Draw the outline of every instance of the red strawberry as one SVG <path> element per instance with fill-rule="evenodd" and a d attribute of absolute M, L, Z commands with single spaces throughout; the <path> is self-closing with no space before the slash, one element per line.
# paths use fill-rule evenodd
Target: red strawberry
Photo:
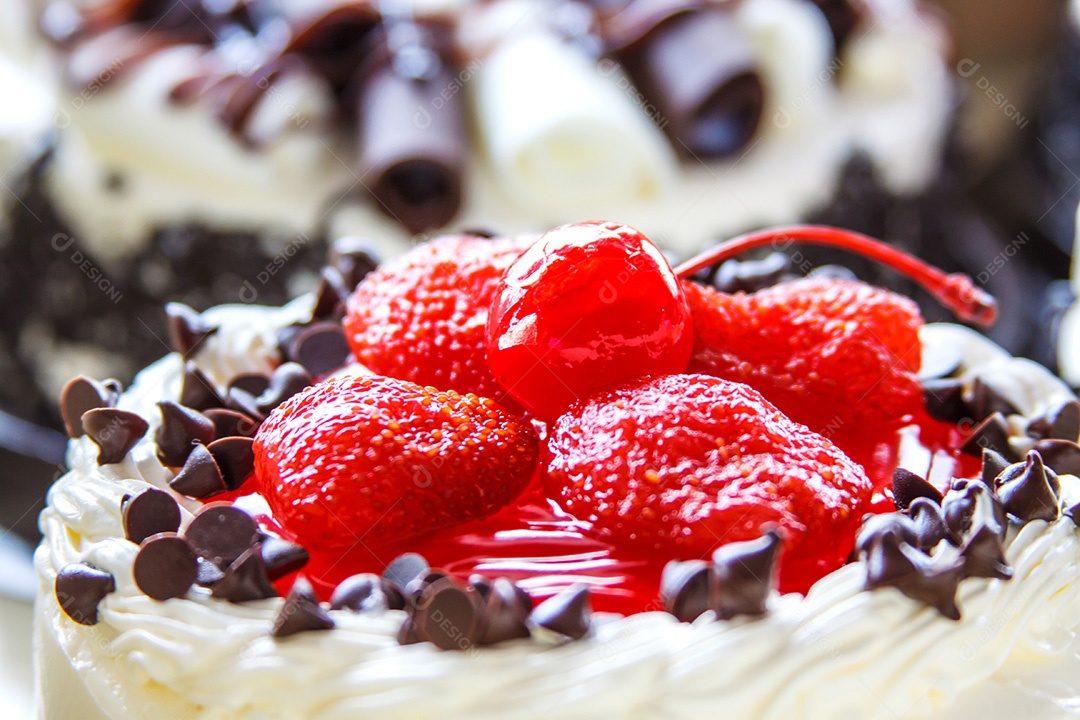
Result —
<path fill-rule="evenodd" d="M 545 489 L 570 513 L 591 523 L 614 542 L 629 543 L 676 557 L 698 558 L 725 543 L 758 538 L 763 526 L 776 522 L 785 534 L 785 553 L 781 562 L 781 588 L 803 591 L 815 580 L 842 565 L 851 550 L 859 523 L 870 502 L 872 486 L 862 469 L 829 441 L 788 418 L 750 387 L 703 375 L 670 375 L 639 379 L 576 404 L 552 425 L 547 445 Z"/>
<path fill-rule="evenodd" d="M 684 288 L 694 322 L 695 344 L 689 370 L 751 385 L 791 418 L 827 434 L 892 424 L 922 407 L 922 393 L 916 374 L 919 367 L 921 348 L 918 333 L 923 321 L 915 303 L 906 297 L 856 281 L 804 279 L 778 285 L 752 294 L 727 295 L 686 281 Z"/>
<path fill-rule="evenodd" d="M 530 424 L 505 412 L 492 399 L 443 391 L 392 378 L 369 376 L 334 379 L 311 387 L 281 404 L 260 427 L 254 443 L 256 482 L 279 523 L 309 549 L 348 548 L 360 537 L 386 537 L 399 541 L 465 521 L 489 516 L 517 497 L 535 474 L 539 442 Z M 377 525 L 379 535 L 367 535 Z"/>
<path fill-rule="evenodd" d="M 422 245 L 368 275 L 350 299 L 343 327 L 358 361 L 376 373 L 435 387 L 494 398 L 516 412 L 519 408 L 496 381 L 486 361 L 485 331 L 489 310 L 505 271 L 536 238 L 531 236 L 501 239 L 488 239 L 471 236 L 445 236 Z"/>

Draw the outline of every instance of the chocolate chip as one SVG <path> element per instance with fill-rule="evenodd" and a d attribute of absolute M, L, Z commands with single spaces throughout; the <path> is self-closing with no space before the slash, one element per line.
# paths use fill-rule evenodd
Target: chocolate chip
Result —
<path fill-rule="evenodd" d="M 478 643 L 485 646 L 518 639 L 528 638 L 531 634 L 526 621 L 530 613 L 530 608 L 523 605 L 517 588 L 514 583 L 504 578 L 497 578 L 490 586 L 490 590 L 483 599 L 483 611 L 481 615 L 481 626 Z"/>
<path fill-rule="evenodd" d="M 185 531 L 185 537 L 196 554 L 222 567 L 228 566 L 251 549 L 255 547 L 259 540 L 258 528 L 253 518 L 245 512 L 227 503 L 220 502 L 207 504 L 200 509 Z M 261 555 L 259 561 L 262 566 Z"/>
<path fill-rule="evenodd" d="M 309 553 L 300 545 L 278 538 L 270 536 L 263 536 L 261 544 L 261 551 L 270 581 L 276 581 L 304 567 L 310 559 Z"/>
<path fill-rule="evenodd" d="M 231 490 L 237 490 L 254 472 L 254 462 L 253 439 L 245 437 L 225 437 L 212 442 L 206 447 L 216 462 L 227 487 Z"/>
<path fill-rule="evenodd" d="M 349 292 L 346 288 L 346 282 L 337 269 L 329 267 L 324 267 L 320 270 L 318 283 L 314 292 L 315 300 L 311 316 L 312 321 L 332 318 L 341 311 L 349 296 Z M 291 341 L 294 335 L 290 335 L 288 344 L 280 344 L 284 348 L 291 347 Z M 285 351 L 284 355 L 288 357 L 289 353 Z"/>
<path fill-rule="evenodd" d="M 82 424 L 86 434 L 100 447 L 97 461 L 99 465 L 118 463 L 124 460 L 130 450 L 148 431 L 149 425 L 143 418 L 134 413 L 114 408 L 97 408 L 88 411 L 82 415 Z"/>
<path fill-rule="evenodd" d="M 968 408 L 963 399 L 963 384 L 958 379 L 932 379 L 923 381 L 922 385 L 925 407 L 928 415 L 936 420 L 952 424 L 958 423 L 968 415 Z"/>
<path fill-rule="evenodd" d="M 201 445 L 195 445 L 190 453 L 183 467 L 169 483 L 170 488 L 181 495 L 201 499 L 208 499 L 225 492 L 229 490 L 223 478 L 220 470 L 210 451 Z"/>
<path fill-rule="evenodd" d="M 381 577 L 402 590 L 414 580 L 427 574 L 430 568 L 425 558 L 417 553 L 405 553 L 392 560 L 382 573 Z"/>
<path fill-rule="evenodd" d="M 1029 435 L 1038 439 L 1053 439 L 1070 441 L 1076 443 L 1080 437 L 1080 403 L 1076 400 L 1068 400 L 1054 406 L 1028 423 L 1027 431 Z"/>
<path fill-rule="evenodd" d="M 408 583 L 402 590 L 404 597 L 415 602 L 427 587 L 437 582 L 450 578 L 446 573 L 440 570 L 429 570 L 428 572 L 415 578 Z"/>
<path fill-rule="evenodd" d="M 963 479 L 954 482 L 953 486 L 943 499 L 942 506 L 945 521 L 953 538 L 963 538 L 972 528 L 976 528 L 981 524 L 988 525 L 997 532 L 999 536 L 1004 537 L 1007 527 L 1007 514 L 997 494 L 981 481 Z"/>
<path fill-rule="evenodd" d="M 918 529 L 912 518 L 898 512 L 866 516 L 856 536 L 856 543 L 855 548 L 858 553 L 866 553 L 883 535 L 890 535 L 896 537 L 899 542 L 916 545 L 919 537 Z"/>
<path fill-rule="evenodd" d="M 377 247 L 373 241 L 367 238 L 352 236 L 346 236 L 337 239 L 332 243 L 328 255 L 328 264 L 339 272 L 344 280 L 347 294 L 351 294 L 358 284 L 379 266 L 380 254 Z"/>
<path fill-rule="evenodd" d="M 179 467 L 184 465 L 195 444 L 207 444 L 215 438 L 215 428 L 213 422 L 199 412 L 170 401 L 164 401 L 157 403 L 162 415 L 162 422 L 155 434 L 155 441 L 158 447 L 157 456 L 164 466 Z"/>
<path fill-rule="evenodd" d="M 907 509 L 916 498 L 926 498 L 940 504 L 943 497 L 943 493 L 923 478 L 907 469 L 898 467 L 893 473 L 892 486 L 894 501 L 898 509 Z"/>
<path fill-rule="evenodd" d="M 915 529 L 916 537 L 915 545 L 921 550 L 928 551 L 937 546 L 940 541 L 950 538 L 950 533 L 945 521 L 943 511 L 939 504 L 925 497 L 915 498 L 907 510 Z"/>
<path fill-rule="evenodd" d="M 476 643 L 479 617 L 478 599 L 475 593 L 461 587 L 449 578 L 444 577 L 426 586 L 416 601 L 416 608 L 413 618 L 419 638 L 423 641 L 431 642 L 442 650 L 467 650 Z"/>
<path fill-rule="evenodd" d="M 1057 474 L 1080 475 L 1080 447 L 1077 443 L 1066 440 L 1048 439 L 1037 441 L 1033 448 L 1042 458 L 1045 465 L 1053 469 Z"/>
<path fill-rule="evenodd" d="M 271 412 L 284 402 L 313 384 L 313 378 L 303 366 L 294 362 L 287 362 L 276 368 L 265 391 L 256 398 L 256 407 L 259 412 L 265 415 Z"/>
<path fill-rule="evenodd" d="M 181 520 L 180 508 L 171 495 L 155 488 L 150 488 L 132 497 L 122 505 L 122 521 L 127 539 L 137 544 L 141 543 L 148 537 L 162 533 L 174 533 L 178 530 Z"/>
<path fill-rule="evenodd" d="M 407 616 L 399 629 L 396 638 L 398 643 L 403 646 L 417 644 L 422 642 L 419 633 L 417 625 L 412 616 Z"/>
<path fill-rule="evenodd" d="M 386 609 L 390 606 L 383 591 L 382 580 L 375 574 L 358 574 L 345 579 L 335 588 L 330 601 L 332 609 L 346 609 L 356 612 L 373 612 Z"/>
<path fill-rule="evenodd" d="M 227 391 L 225 402 L 228 409 L 253 418 L 260 423 L 265 419 L 265 413 L 259 410 L 257 398 L 239 387 L 232 387 Z"/>
<path fill-rule="evenodd" d="M 304 577 L 297 577 L 279 613 L 275 619 L 271 633 L 273 637 L 280 639 L 302 632 L 332 629 L 335 625 L 318 600 L 310 583 Z"/>
<path fill-rule="evenodd" d="M 162 601 L 183 596 L 198 579 L 198 561 L 187 542 L 173 532 L 165 532 L 148 537 L 142 544 L 133 564 L 133 573 L 136 584 L 143 593 L 156 600 Z"/>
<path fill-rule="evenodd" d="M 85 433 L 82 422 L 82 416 L 89 410 L 111 407 L 115 405 L 118 395 L 113 389 L 90 378 L 80 375 L 68 381 L 61 392 L 60 401 L 60 410 L 68 436 L 72 438 L 82 437 Z"/>
<path fill-rule="evenodd" d="M 963 571 L 963 562 L 959 561 L 945 566 L 935 566 L 931 558 L 913 546 L 900 540 L 896 534 L 881 534 L 867 549 L 865 559 L 867 575 L 866 586 L 868 590 L 886 587 L 895 587 L 908 597 L 937 609 L 943 616 L 955 620 L 960 620 L 960 613 L 955 600 L 956 591 Z"/>
<path fill-rule="evenodd" d="M 1006 512 L 1024 523 L 1034 520 L 1044 520 L 1051 522 L 1057 519 L 1060 514 L 1059 500 L 1054 487 L 1058 482 L 1055 473 L 1045 467 L 1042 458 L 1037 451 L 1032 450 L 1028 453 L 1022 471 L 1010 475 L 1007 470 L 1003 475 L 1003 482 L 998 489 L 998 494 Z"/>
<path fill-rule="evenodd" d="M 1005 416 L 1000 413 L 993 413 L 973 428 L 969 437 L 960 447 L 961 452 L 978 457 L 982 457 L 982 449 L 987 448 L 992 449 L 1011 462 L 1017 458 L 1008 441 L 1009 437 L 1009 427 Z"/>
<path fill-rule="evenodd" d="M 968 404 L 976 421 L 981 421 L 991 416 L 999 413 L 1005 416 L 1019 414 L 1019 410 L 1006 396 L 1005 389 L 996 381 L 984 376 L 977 376 L 972 384 L 971 397 Z"/>
<path fill-rule="evenodd" d="M 1006 469 L 1010 463 L 999 453 L 989 448 L 983 448 L 982 459 L 981 476 L 982 480 L 988 487 L 993 488 L 997 485 L 996 480 Z"/>
<path fill-rule="evenodd" d="M 95 625 L 98 621 L 98 608 L 102 600 L 116 589 L 115 580 L 112 574 L 86 563 L 75 563 L 64 566 L 58 573 L 54 585 L 54 590 L 58 603 L 66 615 L 75 622 L 84 625 Z"/>
<path fill-rule="evenodd" d="M 258 548 L 252 547 L 244 552 L 226 568 L 221 579 L 210 587 L 212 596 L 234 603 L 239 603 L 276 597 L 279 595 L 270 582 Z"/>
<path fill-rule="evenodd" d="M 682 622 L 692 622 L 713 607 L 714 603 L 716 579 L 714 570 L 710 564 L 701 560 L 669 561 L 665 566 L 661 575 L 660 594 L 664 609 Z"/>
<path fill-rule="evenodd" d="M 918 377 L 923 382 L 948 378 L 952 377 L 962 365 L 963 361 L 962 353 L 956 346 L 939 343 L 929 345 L 924 345 L 922 349 L 921 362 Z"/>
<path fill-rule="evenodd" d="M 713 555 L 717 581 L 717 601 L 715 607 L 718 618 L 726 620 L 742 615 L 759 616 L 767 612 L 767 601 L 775 584 L 777 564 L 781 547 L 781 535 L 775 530 L 769 529 L 757 540 L 730 543 L 717 549 Z"/>
<path fill-rule="evenodd" d="M 530 621 L 536 625 L 547 629 L 572 639 L 580 639 L 589 632 L 591 615 L 588 586 L 578 583 L 541 602 L 530 614 Z"/>
<path fill-rule="evenodd" d="M 306 327 L 297 334 L 291 346 L 290 358 L 304 367 L 312 376 L 324 376 L 344 366 L 351 357 L 351 351 L 342 327 L 338 322 L 318 322 Z"/>
<path fill-rule="evenodd" d="M 214 563 L 201 557 L 196 556 L 198 568 L 195 583 L 203 587 L 210 587 L 220 581 L 224 576 L 224 572 Z"/>
<path fill-rule="evenodd" d="M 224 406 L 224 402 L 211 380 L 191 361 L 185 361 L 179 404 L 201 411 Z"/>
<path fill-rule="evenodd" d="M 971 535 L 961 548 L 961 555 L 965 560 L 963 571 L 963 577 L 971 577 L 994 578 L 1006 580 L 1012 577 L 1013 573 L 1004 556 L 1004 550 L 1001 537 L 988 526 L 982 525 Z"/>
<path fill-rule="evenodd" d="M 207 337 L 216 332 L 219 328 L 206 322 L 201 315 L 189 306 L 176 302 L 170 302 L 165 305 L 169 344 L 173 351 L 185 356 L 193 350 Z"/>
<path fill-rule="evenodd" d="M 257 397 L 263 393 L 269 386 L 270 381 L 268 377 L 261 373 L 243 373 L 232 378 L 228 385 L 228 390 L 235 388 L 242 390 L 252 396 Z"/>
<path fill-rule="evenodd" d="M 218 439 L 235 436 L 246 437 L 254 437 L 259 427 L 259 422 L 244 414 L 236 411 L 222 408 L 208 409 L 204 414 L 214 425 L 215 431 L 214 438 Z"/>

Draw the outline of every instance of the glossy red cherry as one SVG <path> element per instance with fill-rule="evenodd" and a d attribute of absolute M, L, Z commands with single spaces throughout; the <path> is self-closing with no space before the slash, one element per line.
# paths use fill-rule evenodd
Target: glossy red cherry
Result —
<path fill-rule="evenodd" d="M 617 223 L 587 222 L 562 226 L 545 234 L 508 269 L 488 317 L 486 358 L 503 388 L 541 419 L 554 419 L 571 404 L 596 389 L 643 375 L 678 373 L 686 369 L 692 348 L 692 327 L 688 305 L 677 278 L 659 249 L 639 231 Z"/>

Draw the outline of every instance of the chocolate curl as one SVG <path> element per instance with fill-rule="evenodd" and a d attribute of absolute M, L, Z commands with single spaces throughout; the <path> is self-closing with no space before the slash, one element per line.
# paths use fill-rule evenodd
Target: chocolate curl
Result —
<path fill-rule="evenodd" d="M 672 138 L 677 150 L 703 158 L 714 159 L 734 156 L 748 145 L 758 130 L 764 109 L 765 94 L 752 46 L 728 9 L 692 3 L 659 3 L 652 0 L 638 0 L 625 11 L 613 16 L 605 25 L 611 53 L 624 67 L 634 83 L 657 107 L 657 122 Z"/>
<path fill-rule="evenodd" d="M 382 210 L 414 233 L 444 226 L 456 215 L 462 203 L 465 137 L 463 114 L 455 69 L 437 50 L 431 29 L 406 21 L 398 21 L 387 33 L 392 37 L 407 32 L 411 41 L 387 51 L 384 59 L 364 76 L 359 89 L 358 106 L 359 162 L 360 176 Z"/>

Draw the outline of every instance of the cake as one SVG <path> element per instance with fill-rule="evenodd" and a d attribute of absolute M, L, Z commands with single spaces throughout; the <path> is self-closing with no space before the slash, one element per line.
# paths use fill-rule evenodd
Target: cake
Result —
<path fill-rule="evenodd" d="M 561 227 L 540 237 L 443 236 L 378 269 L 344 295 L 334 281 L 281 307 L 220 306 L 175 326 L 176 351 L 143 370 L 129 388 L 80 376 L 67 385 L 60 405 L 70 430 L 69 471 L 51 490 L 37 553 L 36 668 L 45 718 L 292 717 L 702 717 L 894 717 L 1059 716 L 1075 709 L 1080 618 L 1080 446 L 1080 402 L 1060 379 L 959 324 L 923 324 L 911 300 L 830 273 L 779 279 L 743 267 L 744 292 L 727 294 L 681 278 L 754 246 L 810 242 L 856 250 L 903 269 L 967 321 L 990 322 L 995 303 L 964 278 L 947 275 L 858 235 L 820 227 L 789 228 L 746 235 L 672 271 L 653 243 L 628 226 L 594 222 Z M 340 256 L 324 276 L 341 278 Z"/>

